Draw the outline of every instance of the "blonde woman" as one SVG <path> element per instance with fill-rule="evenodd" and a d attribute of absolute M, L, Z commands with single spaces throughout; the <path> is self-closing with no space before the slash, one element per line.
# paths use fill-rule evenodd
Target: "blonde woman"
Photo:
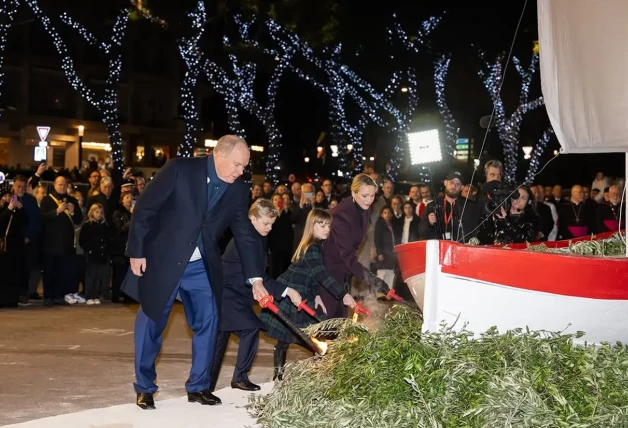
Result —
<path fill-rule="evenodd" d="M 88 305 L 101 304 L 100 296 L 105 293 L 109 286 L 111 275 L 109 261 L 110 263 L 110 244 L 112 232 L 110 226 L 106 223 L 104 210 L 102 205 L 98 203 L 94 203 L 90 208 L 88 214 L 88 219 L 81 229 L 79 237 L 79 242 L 85 254 L 87 260 L 87 264 L 85 278 L 85 297 Z"/>
<path fill-rule="evenodd" d="M 333 277 L 329 275 L 325 267 L 323 255 L 322 243 L 329 238 L 332 222 L 332 216 L 326 211 L 314 208 L 308 215 L 302 239 L 292 259 L 292 265 L 278 278 L 277 282 L 298 292 L 301 298 L 314 303 L 315 309 L 321 308 L 321 313 L 326 314 L 326 309 L 318 294 L 320 289 L 324 289 L 337 300 L 350 307 L 355 307 L 355 301 Z M 277 340 L 274 350 L 274 380 L 282 380 L 287 350 L 290 343 L 301 343 L 299 338 L 278 318 L 265 309 L 260 317 L 267 327 L 266 335 Z M 301 328 L 315 323 L 314 319 L 304 312 L 300 311 L 285 298 L 277 305 L 288 316 L 293 324 Z"/>
<path fill-rule="evenodd" d="M 330 211 L 334 219 L 329 240 L 324 244 L 325 256 L 325 267 L 336 283 L 342 284 L 348 292 L 349 277 L 353 276 L 360 280 L 366 280 L 377 290 L 383 290 L 388 288 L 385 282 L 378 278 L 360 264 L 357 258 L 357 251 L 365 236 L 370 223 L 370 208 L 373 203 L 377 189 L 376 183 L 369 175 L 362 173 L 354 177 L 351 187 L 351 197 L 346 198 Z M 323 301 L 331 318 L 347 317 L 347 310 L 340 300 L 322 286 L 319 291 Z"/>

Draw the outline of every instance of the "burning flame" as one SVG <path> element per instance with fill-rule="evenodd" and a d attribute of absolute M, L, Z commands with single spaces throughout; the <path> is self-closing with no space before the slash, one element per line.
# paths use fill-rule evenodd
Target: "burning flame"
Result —
<path fill-rule="evenodd" d="M 359 314 L 356 312 L 355 312 L 352 319 L 354 322 L 358 322 L 358 318 Z"/>
<path fill-rule="evenodd" d="M 325 341 L 320 341 L 313 337 L 311 337 L 312 342 L 316 345 L 319 350 L 321 355 L 325 355 L 327 351 L 328 345 Z"/>

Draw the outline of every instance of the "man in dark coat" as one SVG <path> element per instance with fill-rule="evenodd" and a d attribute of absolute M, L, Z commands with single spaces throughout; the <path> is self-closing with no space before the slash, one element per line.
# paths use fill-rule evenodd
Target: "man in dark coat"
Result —
<path fill-rule="evenodd" d="M 239 339 L 239 347 L 231 387 L 248 391 L 257 391 L 261 388 L 249 380 L 248 375 L 257 352 L 259 340 L 259 329 L 265 329 L 265 325 L 258 317 L 253 310 L 254 300 L 250 287 L 247 283 L 243 273 L 241 259 L 235 242 L 231 239 L 222 258 L 224 281 L 222 308 L 222 316 L 211 375 L 211 387 L 213 391 L 216 387 L 221 367 L 231 333 L 235 334 Z M 267 253 L 266 238 L 279 214 L 270 200 L 260 198 L 255 201 L 249 211 L 249 217 L 257 233 L 255 247 L 247 249 L 247 256 L 256 260 L 265 267 Z M 280 299 L 287 294 L 297 306 L 300 302 L 301 297 L 298 292 L 271 279 L 268 275 L 264 275 L 264 285 L 276 299 Z"/>
<path fill-rule="evenodd" d="M 237 136 L 227 135 L 219 140 L 212 154 L 206 158 L 179 158 L 168 161 L 140 195 L 133 213 L 126 252 L 130 260 L 130 270 L 123 285 L 123 292 L 141 302 L 135 324 L 135 360 L 137 405 L 143 409 L 155 409 L 153 394 L 157 391 L 155 361 L 161 349 L 161 337 L 177 295 L 182 300 L 188 324 L 194 333 L 192 348 L 192 367 L 186 386 L 188 401 L 209 405 L 220 404 L 221 400 L 210 392 L 210 376 L 219 324 L 219 313 L 221 308 L 223 279 L 218 239 L 229 226 L 232 230 L 238 250 L 242 253 L 255 246 L 254 231 L 248 218 L 248 189 L 244 182 L 238 180 L 249 161 L 250 155 L 246 142 Z M 254 297 L 258 300 L 268 294 L 262 283 L 263 269 L 255 259 L 242 259 L 244 275 L 252 285 Z"/>
<path fill-rule="evenodd" d="M 460 196 L 463 184 L 463 178 L 461 173 L 457 171 L 451 171 L 446 175 L 444 183 L 445 187 L 445 198 L 437 198 L 425 208 L 419 226 L 419 236 L 421 240 L 435 239 L 444 240 L 450 240 L 467 243 L 475 234 L 480 219 L 476 203 Z"/>
<path fill-rule="evenodd" d="M 77 302 L 70 294 L 66 294 L 66 288 L 74 267 L 73 262 L 76 255 L 75 240 L 75 225 L 82 225 L 83 215 L 76 199 L 67 194 L 67 178 L 58 175 L 54 182 L 54 188 L 52 192 L 41 200 L 40 211 L 42 225 L 41 242 L 44 265 L 43 269 L 44 305 L 49 306 L 56 304 L 62 305 Z"/>
<path fill-rule="evenodd" d="M 39 253 L 39 249 L 38 240 L 41 228 L 40 210 L 36 200 L 32 195 L 26 193 L 27 179 L 23 176 L 17 175 L 14 180 L 13 191 L 24 210 L 27 220 L 22 227 L 22 231 L 24 244 L 24 257 L 18 258 L 17 263 L 13 268 L 17 271 L 18 279 L 18 285 L 20 293 L 20 304 L 24 305 L 28 305 L 28 288 L 30 272 L 37 266 L 37 260 Z"/>

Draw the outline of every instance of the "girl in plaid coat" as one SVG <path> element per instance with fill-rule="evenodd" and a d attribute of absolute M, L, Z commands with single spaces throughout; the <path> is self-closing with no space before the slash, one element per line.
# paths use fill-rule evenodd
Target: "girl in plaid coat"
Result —
<path fill-rule="evenodd" d="M 292 265 L 276 280 L 280 283 L 297 291 L 303 299 L 310 302 L 314 301 L 316 309 L 326 315 L 326 309 L 318 293 L 319 284 L 347 306 L 354 307 L 355 301 L 343 286 L 337 283 L 328 273 L 325 267 L 321 242 L 325 241 L 329 236 L 331 228 L 332 216 L 326 211 L 315 208 L 308 215 L 305 226 L 303 236 L 292 259 Z M 277 340 L 277 344 L 274 348 L 274 380 L 282 380 L 287 351 L 290 343 L 300 343 L 300 341 L 284 323 L 265 308 L 260 317 L 267 327 L 266 335 Z M 314 319 L 304 312 L 299 312 L 295 306 L 287 299 L 283 299 L 278 303 L 279 309 L 287 315 L 292 323 L 301 329 L 315 323 Z"/>

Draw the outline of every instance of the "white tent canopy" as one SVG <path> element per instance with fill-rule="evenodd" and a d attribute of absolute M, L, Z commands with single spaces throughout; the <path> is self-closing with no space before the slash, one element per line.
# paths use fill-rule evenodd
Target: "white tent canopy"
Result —
<path fill-rule="evenodd" d="M 564 153 L 628 152 L 628 0 L 538 0 L 538 20 L 542 90 L 550 120 Z"/>

